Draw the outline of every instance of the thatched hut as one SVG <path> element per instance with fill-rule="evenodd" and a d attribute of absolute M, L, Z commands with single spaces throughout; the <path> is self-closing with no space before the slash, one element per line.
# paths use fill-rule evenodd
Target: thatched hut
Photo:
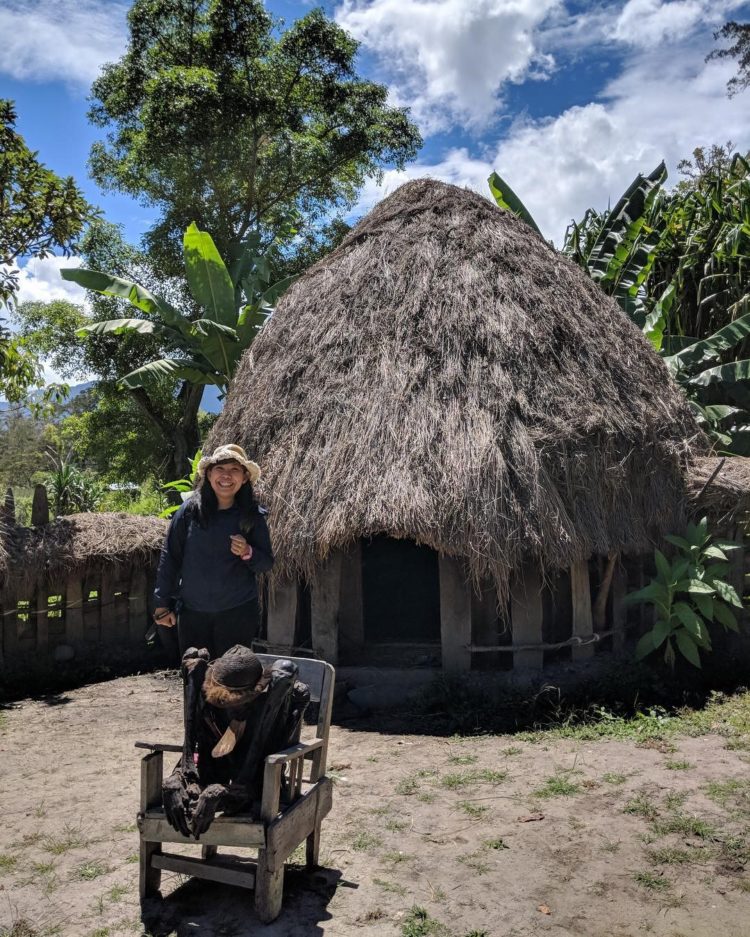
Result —
<path fill-rule="evenodd" d="M 49 519 L 37 516 L 32 527 L 19 526 L 6 516 L 0 538 L 0 677 L 14 678 L 33 669 L 44 669 L 53 663 L 88 658 L 117 660 L 142 655 L 145 648 L 144 636 L 149 626 L 148 609 L 159 552 L 166 532 L 166 522 L 160 518 L 114 513 L 85 513 Z"/>
<path fill-rule="evenodd" d="M 277 564 L 272 583 L 267 637 L 272 645 L 298 646 L 307 640 L 326 658 L 347 663 L 441 660 L 444 668 L 538 666 L 559 651 L 575 658 L 589 656 L 598 635 L 621 641 L 625 624 L 617 599 L 628 585 L 621 559 L 647 553 L 664 533 L 680 528 L 686 514 L 686 480 L 691 455 L 705 451 L 705 442 L 682 395 L 641 333 L 591 280 L 519 219 L 475 193 L 428 179 L 408 183 L 380 203 L 330 255 L 313 267 L 290 288 L 239 369 L 205 450 L 230 441 L 241 443 L 263 464 L 262 495 L 270 510 Z"/>

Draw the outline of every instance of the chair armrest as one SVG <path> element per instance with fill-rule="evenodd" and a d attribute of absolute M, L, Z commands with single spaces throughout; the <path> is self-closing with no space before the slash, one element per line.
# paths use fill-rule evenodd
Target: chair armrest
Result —
<path fill-rule="evenodd" d="M 154 743 L 139 741 L 134 744 L 134 748 L 147 749 L 151 751 L 171 752 L 182 753 L 182 745 L 166 743 Z"/>
<path fill-rule="evenodd" d="M 280 752 L 269 755 L 265 758 L 266 765 L 279 765 L 301 756 L 303 757 L 312 752 L 320 748 L 325 740 L 318 738 L 311 742 L 305 743 L 298 743 Z"/>

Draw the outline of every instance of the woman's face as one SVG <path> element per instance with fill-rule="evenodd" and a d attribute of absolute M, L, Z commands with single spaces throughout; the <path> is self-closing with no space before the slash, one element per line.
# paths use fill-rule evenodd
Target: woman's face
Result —
<path fill-rule="evenodd" d="M 221 506 L 231 505 L 240 489 L 247 480 L 246 472 L 240 464 L 234 461 L 217 464 L 208 468 L 207 473 L 208 480 Z"/>

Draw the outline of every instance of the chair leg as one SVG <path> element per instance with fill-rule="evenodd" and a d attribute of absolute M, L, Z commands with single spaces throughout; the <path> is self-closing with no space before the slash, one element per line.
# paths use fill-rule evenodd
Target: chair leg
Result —
<path fill-rule="evenodd" d="M 153 897 L 159 893 L 161 880 L 161 870 L 153 867 L 151 861 L 153 856 L 161 853 L 161 843 L 151 842 L 141 840 L 140 845 L 139 870 L 139 893 L 141 898 Z"/>
<path fill-rule="evenodd" d="M 319 863 L 319 854 L 321 831 L 321 825 L 318 823 L 311 834 L 306 839 L 306 865 L 308 869 L 317 867 Z"/>
<path fill-rule="evenodd" d="M 255 910 L 262 923 L 269 923 L 277 918 L 281 910 L 283 894 L 283 876 L 284 872 L 283 865 L 277 872 L 272 872 L 268 869 L 266 860 L 267 852 L 265 848 L 260 848 L 258 852 L 258 858 L 255 887 Z"/>

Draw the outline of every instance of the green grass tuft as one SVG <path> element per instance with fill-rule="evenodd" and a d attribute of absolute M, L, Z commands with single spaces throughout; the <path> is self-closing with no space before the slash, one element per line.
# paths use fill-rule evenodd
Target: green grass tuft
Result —
<path fill-rule="evenodd" d="M 542 786 L 532 791 L 533 795 L 539 798 L 547 798 L 557 796 L 570 796 L 579 793 L 581 789 L 580 785 L 570 780 L 568 773 L 564 772 L 560 772 L 547 778 Z"/>

